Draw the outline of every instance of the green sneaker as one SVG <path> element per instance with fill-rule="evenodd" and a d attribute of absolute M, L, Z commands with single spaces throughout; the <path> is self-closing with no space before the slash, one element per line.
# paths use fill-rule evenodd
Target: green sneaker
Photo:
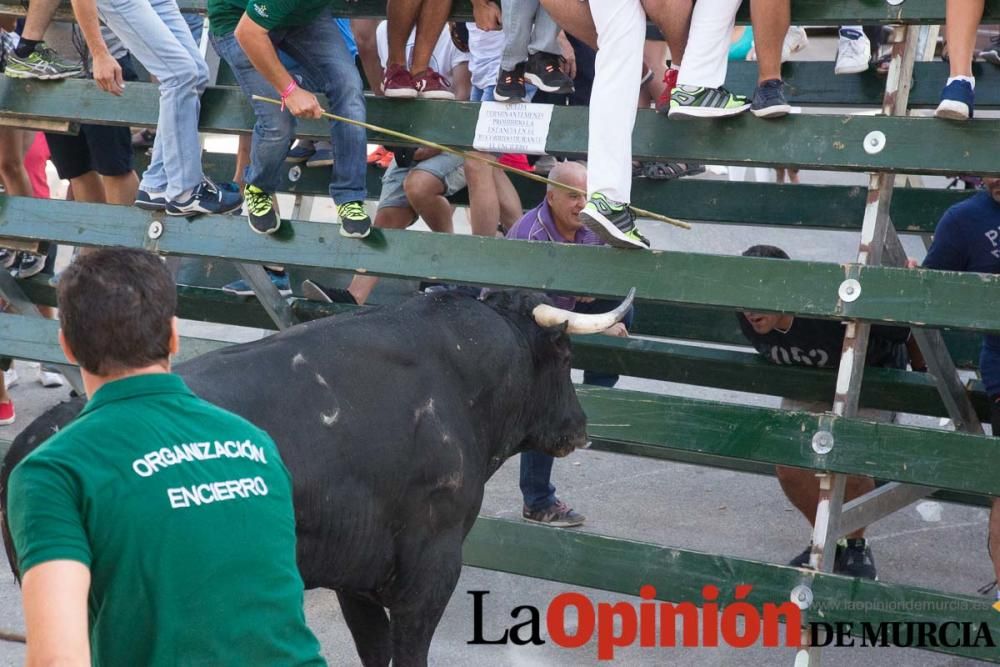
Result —
<path fill-rule="evenodd" d="M 668 118 L 718 118 L 738 115 L 751 107 L 750 103 L 746 97 L 734 94 L 722 87 L 716 88 L 695 87 L 679 85 L 672 90 L 671 94 Z"/>
<path fill-rule="evenodd" d="M 244 196 L 248 212 L 248 222 L 253 231 L 260 234 L 272 234 L 280 228 L 281 220 L 275 207 L 272 194 L 266 192 L 254 185 L 246 185 Z"/>
<path fill-rule="evenodd" d="M 29 79 L 30 78 L 48 80 L 71 78 L 80 76 L 83 71 L 82 63 L 73 62 L 63 58 L 43 42 L 39 42 L 29 56 L 21 58 L 13 50 L 7 51 L 5 71 L 6 75 L 13 78 Z"/>
<path fill-rule="evenodd" d="M 340 218 L 341 226 L 340 231 L 341 235 L 350 238 L 364 238 L 368 236 L 371 230 L 371 221 L 365 209 L 363 201 L 353 201 L 338 206 L 337 211 Z"/>
<path fill-rule="evenodd" d="M 639 232 L 635 223 L 635 217 L 627 203 L 622 203 L 609 199 L 599 192 L 591 196 L 584 209 L 580 213 L 581 221 L 593 232 L 608 244 L 619 248 L 648 248 L 650 244 Z"/>

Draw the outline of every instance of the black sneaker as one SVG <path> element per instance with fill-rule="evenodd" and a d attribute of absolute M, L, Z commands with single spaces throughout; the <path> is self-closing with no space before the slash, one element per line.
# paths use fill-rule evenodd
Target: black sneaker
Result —
<path fill-rule="evenodd" d="M 501 102 L 521 102 L 525 100 L 527 95 L 525 85 L 525 63 L 520 63 L 512 70 L 500 70 L 494 92 L 494 99 Z"/>
<path fill-rule="evenodd" d="M 149 211 L 165 211 L 168 201 L 164 192 L 150 192 L 140 189 L 136 193 L 134 204 L 137 208 Z"/>
<path fill-rule="evenodd" d="M 19 255 L 18 251 L 6 248 L 0 248 L 0 268 L 9 269 L 19 262 Z"/>
<path fill-rule="evenodd" d="M 280 228 L 281 220 L 274 205 L 273 196 L 254 185 L 248 184 L 245 190 L 245 199 L 247 206 L 249 227 L 258 234 L 272 234 Z"/>
<path fill-rule="evenodd" d="M 242 208 L 243 198 L 238 192 L 228 188 L 222 188 L 206 176 L 199 185 L 193 190 L 191 195 L 183 200 L 176 199 L 168 202 L 166 206 L 167 214 L 173 216 L 188 216 L 200 214 L 225 214 Z"/>
<path fill-rule="evenodd" d="M 582 525 L 585 521 L 585 517 L 576 512 L 562 501 L 557 500 L 551 505 L 541 510 L 531 511 L 527 506 L 523 506 L 522 516 L 525 521 L 556 527 L 572 527 Z"/>
<path fill-rule="evenodd" d="M 761 82 L 755 89 L 751 106 L 751 112 L 756 116 L 762 118 L 773 118 L 786 115 L 791 112 L 791 107 L 787 102 L 783 92 L 784 82 L 780 79 L 772 79 Z"/>
<path fill-rule="evenodd" d="M 338 215 L 341 223 L 340 234 L 345 237 L 362 239 L 368 236 L 371 230 L 371 221 L 365 209 L 363 201 L 354 201 L 337 206 Z"/>
<path fill-rule="evenodd" d="M 581 221 L 592 231 L 608 244 L 619 248 L 637 248 L 644 249 L 649 247 L 649 241 L 639 233 L 635 223 L 635 216 L 627 204 L 613 201 L 600 193 L 595 193 L 589 200 L 580 214 Z"/>
<path fill-rule="evenodd" d="M 808 567 L 812 548 L 812 543 L 803 550 L 803 552 L 791 560 L 787 565 L 794 567 Z M 843 551 L 843 546 L 838 542 L 835 553 L 834 560 L 834 568 L 835 570 Z"/>
<path fill-rule="evenodd" d="M 834 572 L 843 575 L 858 578 L 877 580 L 877 572 L 871 550 L 864 538 L 847 539 L 847 543 L 841 552 L 838 544 L 838 556 L 835 561 Z"/>
<path fill-rule="evenodd" d="M 544 92 L 556 94 L 570 94 L 574 92 L 574 81 L 561 70 L 561 59 L 559 55 L 543 52 L 538 52 L 530 55 L 524 69 L 524 79 Z"/>
<path fill-rule="evenodd" d="M 47 259 L 45 255 L 24 252 L 26 253 L 21 253 L 21 258 L 17 268 L 12 272 L 14 277 L 22 279 L 31 277 L 41 273 L 44 269 Z"/>
<path fill-rule="evenodd" d="M 352 294 L 346 289 L 326 287 L 317 282 L 306 279 L 301 286 L 303 296 L 307 299 L 324 303 L 341 303 L 353 305 L 359 305 Z"/>

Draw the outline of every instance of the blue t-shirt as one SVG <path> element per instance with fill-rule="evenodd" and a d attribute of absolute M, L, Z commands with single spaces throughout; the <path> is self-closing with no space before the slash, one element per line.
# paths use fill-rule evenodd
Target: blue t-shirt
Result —
<path fill-rule="evenodd" d="M 981 192 L 949 208 L 938 223 L 934 235 L 933 242 L 923 263 L 924 268 L 996 274 L 1000 274 L 1000 205 L 986 192 Z M 980 373 L 989 396 L 1000 395 L 1000 335 L 985 335 L 980 360 Z"/>

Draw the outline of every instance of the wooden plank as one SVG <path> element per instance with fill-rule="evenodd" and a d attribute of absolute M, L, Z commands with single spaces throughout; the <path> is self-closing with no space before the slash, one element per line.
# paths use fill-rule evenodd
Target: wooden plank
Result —
<path fill-rule="evenodd" d="M 571 585 L 636 596 L 643 585 L 654 585 L 657 599 L 674 602 L 691 601 L 697 606 L 703 605 L 702 587 L 713 584 L 720 591 L 720 607 L 734 601 L 736 585 L 752 585 L 746 600 L 760 610 L 765 603 L 779 605 L 789 600 L 792 589 L 804 582 L 802 569 L 576 531 L 567 531 L 481 516 L 464 542 L 463 559 L 465 565 L 533 577 Z M 823 574 L 812 574 L 806 580 L 814 595 L 810 613 L 822 611 L 822 621 L 852 623 L 855 632 L 861 632 L 861 624 L 886 621 L 913 622 L 967 622 L 974 628 L 985 622 L 994 638 L 1000 633 L 1000 616 L 990 608 L 990 601 L 982 597 L 956 595 L 908 586 Z M 1000 657 L 995 648 L 981 646 L 966 648 L 936 648 L 932 650 L 1000 663 Z M 489 619 L 507 618 L 508 609 L 492 609 L 485 617 Z M 777 650 L 772 664 L 779 664 Z M 580 659 L 593 659 L 588 653 Z M 486 597 L 483 608 L 491 602 Z"/>
<path fill-rule="evenodd" d="M 1000 451 L 994 438 L 957 432 L 933 430 L 767 408 L 751 407 L 614 389 L 579 386 L 576 392 L 588 417 L 588 434 L 614 452 L 656 458 L 665 449 L 840 473 L 863 475 L 893 481 L 977 494 L 1000 495 L 1000 482 L 992 472 L 1000 461 Z M 819 429 L 822 417 L 824 428 L 834 435 L 835 447 L 824 456 L 813 451 L 810 440 Z"/>
<path fill-rule="evenodd" d="M 135 208 L 5 196 L 0 202 L 0 236 L 39 238 L 77 245 L 121 245 L 147 247 L 166 254 L 213 257 L 236 261 L 359 271 L 375 274 L 505 287 L 519 287 L 603 297 L 621 297 L 633 286 L 642 300 L 706 305 L 720 308 L 787 312 L 804 316 L 916 324 L 928 327 L 947 327 L 1000 332 L 1000 311 L 991 306 L 1000 298 L 1000 277 L 958 272 L 901 269 L 659 251 L 631 252 L 611 248 L 513 241 L 491 238 L 377 229 L 364 243 L 342 238 L 333 223 L 286 223 L 283 234 L 267 237 L 249 233 L 243 221 L 229 216 L 203 216 L 187 219 L 165 219 L 166 231 L 153 242 L 145 234 L 154 216 Z M 836 290 L 848 275 L 856 276 L 862 287 L 861 297 L 848 305 L 839 302 Z M 560 270 L 566 266 L 580 267 L 578 271 Z"/>
<path fill-rule="evenodd" d="M 865 202 L 865 188 L 858 186 L 797 185 L 722 181 L 699 178 L 668 181 L 637 179 L 633 182 L 633 204 L 651 210 L 670 209 L 672 214 L 683 219 L 737 225 L 790 227 L 808 229 L 859 230 Z M 946 209 L 972 195 L 970 191 L 924 188 L 897 189 L 892 202 L 892 217 L 899 233 L 931 233 Z M 279 192 L 327 197 L 329 171 L 285 163 Z M 235 166 L 235 156 L 231 154 L 204 153 L 203 163 L 206 173 L 218 181 L 231 181 Z M 545 185 L 513 174 L 512 181 L 525 207 L 529 209 L 544 198 Z M 384 170 L 369 166 L 367 174 L 369 199 L 377 200 Z M 457 206 L 468 206 L 468 191 L 464 189 L 449 199 Z M 141 171 L 149 158 L 137 155 L 137 170 Z"/>
<path fill-rule="evenodd" d="M 782 76 L 786 84 L 785 95 L 792 105 L 841 107 L 853 106 L 880 108 L 887 77 L 878 75 L 873 69 L 857 75 L 834 75 L 834 62 L 824 61 L 794 61 L 785 63 L 782 68 Z M 949 75 L 949 63 L 937 61 L 916 63 L 914 67 L 913 85 L 909 101 L 909 108 L 935 108 L 940 100 L 941 89 Z M 995 65 L 978 61 L 973 63 L 973 73 L 977 80 L 975 105 L 977 109 L 988 109 L 1000 107 L 1000 70 Z M 755 87 L 757 78 L 757 64 L 753 62 L 734 61 L 729 63 L 725 87 L 735 92 L 750 95 Z"/>
<path fill-rule="evenodd" d="M 1000 142 L 1000 120 L 980 120 L 974 123 L 946 123 L 934 118 L 902 118 L 796 114 L 771 123 L 748 114 L 709 123 L 686 123 L 683 132 L 663 131 L 669 121 L 651 110 L 639 112 L 633 137 L 633 148 L 636 159 L 666 157 L 675 160 L 720 164 L 785 166 L 836 170 L 877 171 L 947 175 L 955 173 L 1000 174 L 1000 163 L 994 157 L 993 147 Z M 148 126 L 156 122 L 158 93 L 154 84 L 131 84 L 122 98 L 115 100 L 88 81 L 69 80 L 51 84 L 5 78 L 0 83 L 0 112 L 30 118 L 65 119 L 70 112 L 80 122 Z M 371 123 L 461 148 L 471 148 L 479 106 L 473 103 L 369 98 L 367 118 Z M 246 132 L 253 124 L 253 113 L 243 94 L 234 89 L 210 88 L 202 99 L 201 130 L 228 133 Z M 587 108 L 558 106 L 554 111 L 546 149 L 552 154 L 583 155 L 586 149 Z M 886 149 L 869 155 L 862 146 L 866 136 L 876 130 L 886 135 Z M 300 134 L 320 138 L 328 134 L 326 122 L 308 121 L 300 124 Z M 383 143 L 390 138 L 369 132 L 369 141 Z M 76 104 L 67 107 L 68 97 Z"/>

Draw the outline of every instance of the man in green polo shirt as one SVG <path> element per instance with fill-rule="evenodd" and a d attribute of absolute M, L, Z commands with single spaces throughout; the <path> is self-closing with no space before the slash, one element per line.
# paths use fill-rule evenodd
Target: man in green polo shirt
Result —
<path fill-rule="evenodd" d="M 284 160 L 295 134 L 296 118 L 321 118 L 322 109 L 312 91 L 325 93 L 332 114 L 363 122 L 366 114 L 360 75 L 343 37 L 331 16 L 329 0 L 207 0 L 211 42 L 220 56 L 229 64 L 240 87 L 247 95 L 281 99 L 281 106 L 251 99 L 257 119 L 252 136 L 250 162 L 244 173 L 245 193 L 250 227 L 257 233 L 270 234 L 278 230 L 282 223 L 273 198 L 281 181 Z M 370 232 L 371 222 L 365 210 L 367 145 L 365 130 L 358 126 L 331 120 L 330 132 L 333 148 L 333 162 L 329 193 L 337 206 L 342 236 L 364 239 Z M 292 57 L 301 67 L 305 80 L 298 80 L 290 74 L 279 58 L 277 48 Z"/>
<path fill-rule="evenodd" d="M 26 457 L 12 472 L 8 489 L 9 523 L 22 580 L 29 664 L 158 666 L 163 665 L 324 665 L 317 641 L 303 619 L 303 584 L 295 563 L 295 524 L 290 477 L 270 436 L 243 419 L 195 397 L 179 377 L 170 373 L 169 357 L 178 350 L 175 286 L 163 263 L 152 253 L 129 249 L 105 249 L 79 258 L 61 277 L 58 290 L 60 342 L 68 360 L 80 364 L 89 403 L 75 420 Z"/>

